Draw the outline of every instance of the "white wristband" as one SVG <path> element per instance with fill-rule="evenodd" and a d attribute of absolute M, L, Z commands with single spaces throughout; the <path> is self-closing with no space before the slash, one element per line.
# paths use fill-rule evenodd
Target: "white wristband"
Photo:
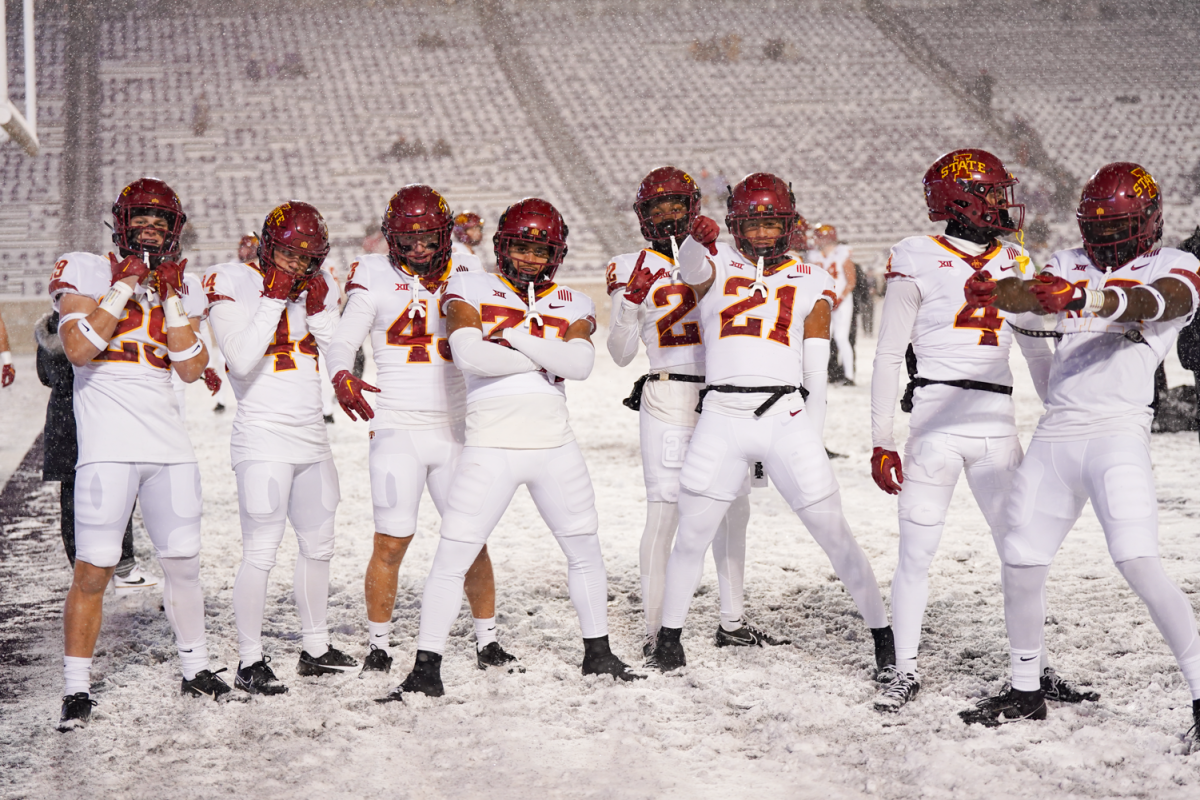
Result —
<path fill-rule="evenodd" d="M 198 340 L 191 346 L 182 351 L 168 351 L 170 358 L 173 362 L 183 362 L 195 357 L 201 353 L 203 346 L 202 341 Z"/>
<path fill-rule="evenodd" d="M 1096 290 L 1084 289 L 1085 295 L 1085 303 L 1082 311 L 1087 313 L 1098 314 L 1104 305 L 1105 299 L 1104 290 Z"/>
<path fill-rule="evenodd" d="M 109 344 L 91 325 L 86 318 L 78 321 L 77 326 L 77 330 L 90 342 L 101 351 L 107 350 Z"/>
<path fill-rule="evenodd" d="M 10 351 L 4 351 L 0 353 L 0 365 L 8 366 L 12 364 L 12 357 Z"/>
<path fill-rule="evenodd" d="M 127 302 L 133 295 L 134 289 L 127 284 L 119 281 L 112 285 L 98 306 L 119 321 L 124 315 L 124 310 Z"/>
<path fill-rule="evenodd" d="M 1109 289 L 1115 293 L 1118 299 L 1118 304 L 1116 310 L 1108 318 L 1114 320 L 1118 320 L 1120 316 L 1124 313 L 1128 305 L 1128 295 L 1122 287 L 1109 287 Z"/>
<path fill-rule="evenodd" d="M 177 294 L 164 300 L 162 304 L 167 329 L 191 326 L 181 300 Z"/>
<path fill-rule="evenodd" d="M 1159 320 L 1165 312 L 1166 308 L 1166 301 L 1159 291 L 1153 287 L 1148 285 L 1136 287 L 1150 293 L 1154 298 L 1157 304 L 1157 312 L 1152 316 L 1145 318 L 1144 322 L 1153 322 Z"/>

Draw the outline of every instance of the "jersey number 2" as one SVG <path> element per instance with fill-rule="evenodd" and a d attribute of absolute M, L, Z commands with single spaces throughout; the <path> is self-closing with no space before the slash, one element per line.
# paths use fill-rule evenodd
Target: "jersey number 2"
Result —
<path fill-rule="evenodd" d="M 701 343 L 699 324 L 694 321 L 682 323 L 682 333 L 678 334 L 673 330 L 675 325 L 697 306 L 694 290 L 685 285 L 672 284 L 661 287 L 654 291 L 652 298 L 657 308 L 667 307 L 673 297 L 679 298 L 677 305 L 656 322 L 660 347 L 671 347 L 697 345 Z"/>

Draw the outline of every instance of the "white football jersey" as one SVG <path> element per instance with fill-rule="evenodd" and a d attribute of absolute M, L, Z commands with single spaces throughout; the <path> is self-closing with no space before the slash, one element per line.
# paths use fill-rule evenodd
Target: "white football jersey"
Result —
<path fill-rule="evenodd" d="M 973 380 L 1007 386 L 1014 385 L 1009 360 L 1014 333 L 1004 321 L 1007 314 L 994 307 L 975 309 L 966 307 L 964 286 L 977 269 L 986 269 L 995 281 L 1010 277 L 1028 278 L 1015 261 L 1022 251 L 1015 245 L 999 241 L 977 257 L 961 251 L 943 236 L 915 236 L 906 238 L 891 248 L 885 276 L 889 284 L 908 281 L 919 288 L 921 299 L 911 336 L 919 377 L 934 380 Z M 938 385 L 916 388 L 910 427 L 915 430 L 933 430 L 972 436 L 1004 436 L 1016 433 L 1012 395 Z M 1038 326 L 1036 321 L 1012 319 L 1020 327 Z"/>
<path fill-rule="evenodd" d="M 465 387 L 462 374 L 453 364 L 441 302 L 451 276 L 468 272 L 483 273 L 475 256 L 454 254 L 448 266 L 447 274 L 436 282 L 432 291 L 423 282 L 393 266 L 387 255 L 365 255 L 352 265 L 346 285 L 348 304 L 369 304 L 373 317 L 370 333 L 380 395 L 369 395 L 383 414 L 376 419 L 387 418 L 386 412 L 439 412 L 461 420 L 465 405 Z M 372 420 L 372 429 L 387 427 L 386 422 L 379 426 Z"/>
<path fill-rule="evenodd" d="M 718 254 L 708 259 L 715 269 L 713 284 L 699 303 L 702 336 L 706 344 L 706 384 L 730 384 L 740 386 L 800 386 L 803 375 L 802 351 L 805 319 L 819 301 L 833 302 L 833 279 L 819 267 L 788 259 L 762 278 L 765 293 L 752 288 L 756 278 L 756 263 L 724 243 L 717 243 Z M 739 414 L 760 404 L 765 398 L 758 395 L 726 394 L 710 392 L 703 403 Z M 776 413 L 799 404 L 797 393 L 774 405 L 769 413 Z"/>
<path fill-rule="evenodd" d="M 653 272 L 661 272 L 643 303 L 637 308 L 641 339 L 646 348 L 651 371 L 668 371 L 685 365 L 704 364 L 705 354 L 700 329 L 698 303 L 694 291 L 680 280 L 673 260 L 650 248 L 639 252 L 616 256 L 609 264 L 606 271 L 607 292 L 610 297 L 618 290 L 623 291 L 629 281 L 641 252 L 646 254 L 643 266 Z"/>
<path fill-rule="evenodd" d="M 78 465 L 101 461 L 157 463 L 162 464 L 196 462 L 194 453 L 180 415 L 172 384 L 164 315 L 159 295 L 140 283 L 128 302 L 107 348 L 84 366 L 74 368 L 74 404 L 79 450 Z M 91 253 L 75 252 L 62 256 L 54 266 L 48 289 L 56 310 L 61 311 L 61 298 L 70 293 L 101 300 L 113 284 L 109 259 Z M 185 276 L 181 298 L 189 319 L 202 317 L 206 306 L 194 276 Z"/>
<path fill-rule="evenodd" d="M 846 291 L 848 280 L 848 271 L 852 269 L 850 248 L 844 244 L 838 244 L 828 256 L 822 255 L 820 248 L 815 247 L 808 251 L 809 262 L 820 267 L 828 273 L 833 280 L 833 291 L 837 298 L 842 298 Z"/>
<path fill-rule="evenodd" d="M 503 277 L 497 274 L 467 272 L 452 275 L 442 301 L 444 306 L 454 300 L 467 302 L 480 314 L 484 339 L 499 339 L 504 328 L 526 326 L 533 336 L 564 339 L 571 324 L 586 319 L 594 332 L 596 326 L 595 305 L 587 295 L 553 283 L 536 296 L 533 309 L 527 308 L 525 295 L 516 289 Z M 491 398 L 530 394 L 548 394 L 566 398 L 563 379 L 539 371 L 490 378 L 465 374 L 468 404 Z M 529 310 L 536 311 L 541 317 L 542 325 L 525 321 Z"/>
<path fill-rule="evenodd" d="M 1115 270 L 1106 271 L 1093 265 L 1082 247 L 1056 252 L 1043 271 L 1092 290 L 1147 285 L 1164 278 L 1176 278 L 1190 289 L 1194 301 L 1191 313 L 1165 322 L 1138 322 L 1120 323 L 1079 311 L 1060 312 L 1055 330 L 1063 334 L 1057 345 L 1051 369 L 1045 414 L 1039 422 L 1033 438 L 1054 441 L 1087 439 L 1123 431 L 1148 437 L 1153 414 L 1149 404 L 1153 401 L 1154 373 L 1174 344 L 1180 330 L 1190 322 L 1196 310 L 1200 287 L 1197 259 L 1189 253 L 1166 247 L 1145 254 Z M 1127 333 L 1144 341 L 1140 343 L 1126 337 Z"/>
<path fill-rule="evenodd" d="M 247 459 L 297 464 L 316 463 L 332 456 L 322 412 L 318 342 L 309 328 L 305 292 L 296 300 L 288 301 L 280 317 L 273 337 L 260 357 L 257 367 L 244 377 L 226 371 L 238 403 L 230 439 L 233 466 Z M 263 298 L 263 274 L 255 263 L 232 262 L 213 266 L 206 272 L 203 283 L 210 308 L 223 303 L 236 304 L 247 322 L 254 317 Z M 325 312 L 337 313 L 338 295 L 332 274 L 322 272 L 330 287 L 325 303 Z M 231 332 L 220 330 L 219 337 L 228 337 Z"/>

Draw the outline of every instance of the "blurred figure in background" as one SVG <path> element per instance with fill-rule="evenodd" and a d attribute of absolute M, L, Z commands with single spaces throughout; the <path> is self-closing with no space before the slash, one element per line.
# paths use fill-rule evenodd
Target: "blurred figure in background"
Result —
<path fill-rule="evenodd" d="M 814 233 L 816 249 L 810 252 L 809 261 L 824 268 L 834 280 L 836 298 L 833 303 L 831 326 L 831 337 L 837 349 L 837 358 L 844 374 L 837 382 L 847 385 L 854 385 L 854 355 L 850 336 L 853 320 L 853 307 L 852 294 L 856 285 L 856 274 L 849 247 L 839 242 L 836 228 L 830 224 L 818 225 Z"/>
<path fill-rule="evenodd" d="M 8 387 L 15 381 L 15 369 L 12 364 L 12 358 L 9 346 L 7 330 L 1 315 L 0 318 L 0 366 L 0 387 Z"/>

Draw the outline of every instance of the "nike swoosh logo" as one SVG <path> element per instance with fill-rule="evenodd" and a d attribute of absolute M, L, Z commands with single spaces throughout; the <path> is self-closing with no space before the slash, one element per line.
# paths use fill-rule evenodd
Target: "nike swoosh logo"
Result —
<path fill-rule="evenodd" d="M 1143 264 L 1136 266 L 1132 266 L 1130 267 L 1131 271 L 1135 271 L 1146 267 L 1150 265 L 1148 264 Z"/>
<path fill-rule="evenodd" d="M 551 304 L 548 306 L 552 309 L 559 309 L 565 307 L 564 305 L 557 305 Z"/>
<path fill-rule="evenodd" d="M 785 276 L 789 279 L 799 279 L 803 277 L 802 275 L 790 275 Z"/>
<path fill-rule="evenodd" d="M 798 410 L 793 412 L 790 412 L 790 416 L 794 417 L 803 411 L 803 409 Z"/>
<path fill-rule="evenodd" d="M 135 581 L 122 581 L 125 585 L 130 586 L 138 585 L 147 583 L 145 578 L 140 578 Z"/>
<path fill-rule="evenodd" d="M 1038 658 L 1038 656 L 1027 657 L 1020 657 L 1020 661 L 1025 662 L 1031 661 L 1032 660 L 1036 658 Z"/>

